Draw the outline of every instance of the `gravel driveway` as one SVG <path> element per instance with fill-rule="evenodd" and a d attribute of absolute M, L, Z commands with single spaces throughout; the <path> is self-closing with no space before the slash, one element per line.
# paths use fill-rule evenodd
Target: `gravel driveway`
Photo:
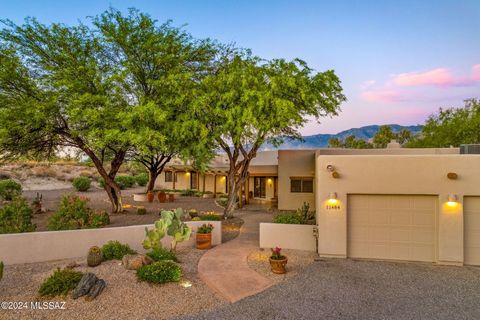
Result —
<path fill-rule="evenodd" d="M 424 264 L 357 261 L 342 259 L 327 259 L 323 261 L 315 262 L 297 277 L 285 281 L 259 294 L 211 312 L 187 317 L 181 319 L 450 319 L 480 319 L 480 267 L 459 267 Z"/>

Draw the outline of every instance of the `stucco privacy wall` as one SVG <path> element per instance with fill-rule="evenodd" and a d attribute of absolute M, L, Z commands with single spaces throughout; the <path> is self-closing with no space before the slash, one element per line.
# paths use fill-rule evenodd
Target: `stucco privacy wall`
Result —
<path fill-rule="evenodd" d="M 111 240 L 116 240 L 129 245 L 134 249 L 140 252 L 144 251 L 141 244 L 145 236 L 145 227 L 153 228 L 153 225 L 140 225 L 134 226 L 109 228 L 76 230 L 70 231 L 60 231 L 38 232 L 0 235 L 0 260 L 2 260 L 7 264 L 30 263 L 72 258 L 85 257 L 90 247 L 95 245 L 100 246 Z M 214 226 L 212 234 L 212 245 L 222 244 L 221 221 L 210 221 Z M 189 241 L 179 243 L 177 247 L 193 247 L 195 242 L 195 234 L 193 234 Z M 186 223 L 195 231 L 205 221 L 192 221 Z M 170 247 L 171 237 L 166 237 L 161 240 L 166 249 Z"/>
<path fill-rule="evenodd" d="M 283 210 L 296 210 L 305 202 L 309 203 L 312 211 L 315 207 L 315 150 L 278 150 L 278 209 Z M 314 178 L 314 188 L 313 193 L 290 193 L 290 177 L 310 177 Z"/>
<path fill-rule="evenodd" d="M 311 225 L 280 224 L 275 223 L 260 223 L 260 248 L 273 248 L 277 246 L 283 249 L 291 249 L 311 251 L 316 251 L 316 240 L 314 236 L 314 230 L 315 226 Z"/>
<path fill-rule="evenodd" d="M 319 254 L 326 256 L 347 257 L 347 198 L 348 194 L 395 195 L 433 195 L 438 197 L 438 208 L 436 244 L 436 261 L 440 263 L 464 263 L 464 235 L 463 202 L 464 196 L 473 196 L 480 195 L 480 155 L 437 154 L 429 155 L 323 155 L 318 151 L 316 157 L 316 184 L 317 222 L 319 230 Z M 340 209 L 336 210 L 327 209 L 327 201 L 331 192 L 336 192 L 339 201 Z M 446 206 L 449 194 L 455 194 L 458 199 L 458 205 L 453 207 Z M 326 170 L 327 165 L 333 165 L 340 175 L 340 179 L 334 179 L 330 172 Z M 458 180 L 451 180 L 446 177 L 448 172 L 454 172 L 458 174 Z"/>

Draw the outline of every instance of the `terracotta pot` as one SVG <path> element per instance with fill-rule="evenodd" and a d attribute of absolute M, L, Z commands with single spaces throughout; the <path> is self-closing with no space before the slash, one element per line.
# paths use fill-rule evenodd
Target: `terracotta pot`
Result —
<path fill-rule="evenodd" d="M 210 249 L 211 247 L 211 240 L 212 234 L 210 233 L 201 234 L 203 233 L 197 233 L 196 238 L 196 248 L 204 250 L 205 249 Z"/>
<path fill-rule="evenodd" d="M 167 199 L 167 196 L 165 192 L 164 191 L 160 191 L 158 194 L 158 199 L 160 203 L 165 203 Z"/>
<path fill-rule="evenodd" d="M 147 193 L 147 201 L 149 202 L 153 202 L 154 198 L 154 193 L 150 191 Z"/>
<path fill-rule="evenodd" d="M 270 263 L 272 272 L 278 274 L 285 274 L 286 272 L 286 265 L 288 261 L 287 257 L 284 257 L 284 259 L 275 259 L 269 258 Z"/>

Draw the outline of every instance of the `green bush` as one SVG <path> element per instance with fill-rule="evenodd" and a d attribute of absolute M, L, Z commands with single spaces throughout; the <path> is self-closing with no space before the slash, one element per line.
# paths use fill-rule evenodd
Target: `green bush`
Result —
<path fill-rule="evenodd" d="M 275 216 L 274 215 L 273 221 L 274 223 L 285 224 L 302 224 L 304 223 L 302 217 L 296 213 L 285 213 L 283 214 L 279 214 Z"/>
<path fill-rule="evenodd" d="M 0 198 L 4 200 L 10 201 L 11 200 L 16 196 L 21 195 L 22 191 L 22 188 L 20 184 L 15 181 L 11 179 L 7 179 L 5 180 L 1 180 L 0 183 Z"/>
<path fill-rule="evenodd" d="M 103 245 L 101 249 L 105 260 L 121 260 L 125 255 L 130 254 L 134 254 L 138 253 L 135 250 L 131 249 L 129 245 L 125 244 L 122 244 L 118 241 L 110 241 Z"/>
<path fill-rule="evenodd" d="M 24 198 L 18 196 L 13 198 L 13 200 L 5 204 L 0 210 L 0 234 L 11 233 L 15 233 L 30 232 L 35 231 L 36 225 L 32 223 L 32 210 Z"/>
<path fill-rule="evenodd" d="M 57 296 L 65 296 L 78 285 L 83 275 L 82 273 L 69 269 L 58 269 L 41 284 L 39 291 L 40 296 L 54 297 Z"/>
<path fill-rule="evenodd" d="M 196 190 L 190 189 L 186 189 L 181 192 L 181 196 L 187 196 L 189 197 L 196 196 L 197 192 Z"/>
<path fill-rule="evenodd" d="M 98 213 L 89 207 L 88 206 L 88 199 L 73 195 L 67 195 L 62 198 L 58 211 L 49 218 L 47 226 L 48 230 L 69 230 L 93 228 L 98 228 L 106 225 L 110 223 L 109 217 L 106 212 L 102 212 Z"/>
<path fill-rule="evenodd" d="M 121 176 L 116 176 L 114 180 L 119 186 L 121 190 L 125 189 L 130 188 L 134 185 L 136 181 L 134 177 L 132 176 L 123 175 Z"/>
<path fill-rule="evenodd" d="M 145 173 L 141 173 L 135 176 L 134 177 L 134 178 L 136 182 L 139 186 L 146 186 L 149 180 L 149 178 L 147 174 Z"/>
<path fill-rule="evenodd" d="M 172 261 L 166 260 L 152 263 L 153 264 L 143 266 L 137 270 L 137 276 L 140 280 L 149 282 L 153 283 L 157 283 L 176 282 L 180 280 L 182 276 L 182 271 L 179 265 Z"/>
<path fill-rule="evenodd" d="M 178 261 L 176 256 L 175 253 L 170 251 L 163 248 L 154 248 L 146 253 L 146 255 L 153 259 L 154 261 L 171 260 L 176 262 Z"/>
<path fill-rule="evenodd" d="M 77 191 L 84 192 L 89 190 L 91 183 L 91 182 L 90 178 L 82 176 L 81 176 L 73 179 L 72 184 L 73 186 Z"/>
<path fill-rule="evenodd" d="M 219 221 L 221 220 L 221 216 L 220 215 L 212 214 L 203 214 L 205 215 L 200 215 L 200 219 L 203 221 Z"/>

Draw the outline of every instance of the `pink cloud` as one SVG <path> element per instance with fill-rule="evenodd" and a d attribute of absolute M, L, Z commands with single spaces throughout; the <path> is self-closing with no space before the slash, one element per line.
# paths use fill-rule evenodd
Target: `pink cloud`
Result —
<path fill-rule="evenodd" d="M 449 85 L 455 82 L 454 78 L 448 69 L 442 68 L 438 68 L 424 72 L 414 72 L 404 73 L 396 75 L 392 78 L 392 83 L 401 86 L 410 86 L 433 85 L 442 86 Z"/>
<path fill-rule="evenodd" d="M 473 65 L 472 70 L 472 79 L 475 81 L 480 81 L 480 64 L 475 64 L 477 65 Z"/>
<path fill-rule="evenodd" d="M 401 93 L 397 91 L 393 90 L 370 90 L 366 91 L 364 91 L 361 95 L 364 100 L 371 102 L 384 102 L 388 103 L 397 102 L 404 100 Z"/>

